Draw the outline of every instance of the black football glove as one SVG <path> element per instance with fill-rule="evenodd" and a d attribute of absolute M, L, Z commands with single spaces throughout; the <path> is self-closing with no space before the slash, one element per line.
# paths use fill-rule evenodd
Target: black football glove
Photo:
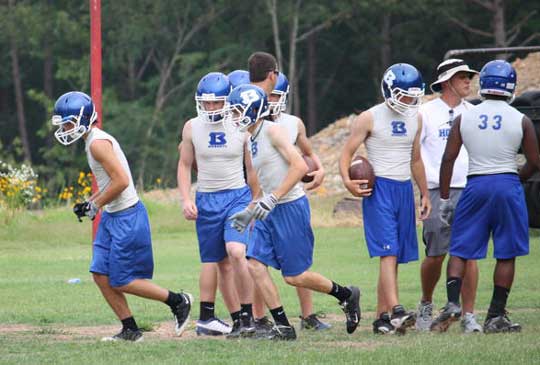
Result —
<path fill-rule="evenodd" d="M 93 201 L 86 202 L 80 203 L 74 205 L 73 210 L 74 214 L 76 215 L 79 222 L 82 222 L 82 217 L 86 216 L 90 218 L 92 220 L 94 220 L 99 210 L 99 209 L 95 204 Z"/>

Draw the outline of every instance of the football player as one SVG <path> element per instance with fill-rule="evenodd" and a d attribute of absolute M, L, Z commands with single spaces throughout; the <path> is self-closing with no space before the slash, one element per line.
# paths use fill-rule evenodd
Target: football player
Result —
<path fill-rule="evenodd" d="M 197 117 L 187 121 L 183 128 L 178 169 L 178 179 L 182 200 L 184 217 L 189 220 L 195 220 L 201 261 L 205 265 L 217 263 L 221 275 L 222 293 L 231 313 L 233 324 L 232 332 L 214 315 L 215 287 L 215 276 L 211 273 L 200 278 L 201 302 L 201 316 L 197 324 L 198 334 L 206 334 L 229 333 L 229 337 L 249 337 L 255 333 L 252 311 L 253 283 L 248 268 L 246 257 L 246 246 L 248 242 L 248 232 L 239 233 L 231 227 L 227 220 L 233 214 L 244 209 L 251 202 L 252 196 L 243 174 L 243 164 L 245 164 L 249 182 L 254 175 L 249 154 L 245 151 L 247 147 L 247 135 L 232 128 L 226 129 L 224 123 L 226 98 L 231 90 L 230 82 L 227 76 L 218 72 L 211 72 L 203 77 L 198 84 L 196 95 Z M 197 160 L 197 184 L 196 201 L 192 200 L 190 193 L 191 181 L 191 167 L 194 160 Z"/>
<path fill-rule="evenodd" d="M 67 146 L 82 138 L 85 142 L 85 149 L 89 165 L 100 189 L 88 201 L 75 205 L 74 211 L 78 218 L 86 216 L 93 220 L 101 209 L 103 212 L 93 246 L 93 256 L 90 268 L 94 280 L 107 302 L 122 324 L 122 331 L 111 337 L 104 337 L 104 341 L 141 341 L 143 336 L 129 308 L 125 294 L 130 294 L 163 302 L 170 307 L 176 322 L 175 327 L 176 335 L 181 336 L 188 321 L 193 298 L 189 293 L 175 293 L 160 287 L 148 280 L 153 276 L 153 260 L 151 236 L 147 212 L 135 189 L 127 160 L 117 140 L 94 124 L 97 120 L 98 116 L 91 98 L 82 92 L 73 91 L 61 95 L 55 103 L 52 124 L 58 127 L 54 134 L 59 143 Z"/>
<path fill-rule="evenodd" d="M 292 340 L 296 339 L 296 334 L 287 317 L 281 303 L 277 289 L 270 276 L 268 266 L 280 270 L 286 283 L 293 286 L 306 288 L 328 294 L 337 298 L 347 318 L 346 325 L 348 333 L 353 333 L 358 325 L 360 318 L 360 290 L 356 287 L 343 287 L 317 273 L 309 271 L 313 256 L 313 234 L 310 223 L 310 211 L 305 193 L 299 182 L 307 171 L 307 167 L 301 156 L 291 142 L 284 127 L 264 119 L 270 113 L 266 93 L 260 87 L 253 85 L 241 85 L 234 89 L 228 97 L 230 106 L 231 122 L 241 130 L 250 132 L 250 149 L 254 167 L 264 194 L 244 210 L 231 217 L 233 226 L 242 232 L 254 219 L 256 220 L 248 250 L 250 272 L 275 322 L 274 329 L 265 337 L 269 339 Z M 250 69 L 251 82 L 261 81 L 269 77 L 275 80 L 278 74 L 274 57 L 267 54 L 256 53 L 252 57 L 260 58 L 256 66 Z"/>
<path fill-rule="evenodd" d="M 317 188 L 322 184 L 324 177 L 324 169 L 319 158 L 314 152 L 312 148 L 311 143 L 307 136 L 305 125 L 301 119 L 285 112 L 287 105 L 289 90 L 289 83 L 287 77 L 280 71 L 274 89 L 268 98 L 269 102 L 270 113 L 273 117 L 274 122 L 284 126 L 287 130 L 292 144 L 297 146 L 302 154 L 312 158 L 316 166 L 316 170 L 307 174 L 314 177 L 312 181 L 303 185 L 306 190 L 313 190 Z M 313 310 L 312 291 L 301 287 L 295 287 L 299 298 L 302 315 L 301 318 L 300 328 L 320 330 L 329 329 L 330 325 L 321 321 Z"/>
<path fill-rule="evenodd" d="M 398 271 L 398 264 L 418 260 L 418 247 L 416 229 L 414 193 L 411 181 L 411 171 L 421 193 L 420 220 L 425 219 L 430 213 L 431 207 L 419 142 L 422 124 L 417 112 L 424 92 L 424 85 L 420 72 L 413 66 L 403 63 L 390 66 L 385 72 L 381 82 L 381 90 L 385 101 L 363 112 L 352 122 L 350 135 L 346 142 L 340 158 L 340 172 L 345 186 L 354 196 L 363 197 L 362 204 L 365 236 L 370 257 L 380 257 L 380 269 L 378 283 L 377 318 L 373 324 L 373 332 L 382 334 L 393 333 L 398 329 L 401 333 L 408 327 L 415 325 L 415 313 L 407 311 L 399 304 L 397 275 Z M 363 189 L 362 185 L 366 180 L 351 180 L 348 171 L 353 156 L 362 143 L 365 143 L 369 161 L 373 167 L 376 177 L 373 189 Z"/>
<path fill-rule="evenodd" d="M 540 169 L 540 160 L 534 126 L 529 118 L 508 104 L 514 96 L 517 78 L 514 68 L 506 61 L 496 60 L 487 63 L 480 72 L 480 94 L 485 100 L 458 116 L 452 126 L 440 168 L 440 218 L 446 226 L 452 224 L 446 287 L 448 302 L 432 324 L 432 330 L 445 331 L 451 323 L 461 316 L 459 297 L 464 273 L 468 260 L 482 259 L 486 257 L 490 234 L 493 238 L 495 265 L 493 294 L 483 329 L 485 333 L 516 332 L 521 331 L 521 326 L 507 318 L 506 303 L 513 283 L 516 257 L 529 254 L 528 217 L 524 194 L 520 180 L 526 180 L 535 170 Z M 469 160 L 469 174 L 466 186 L 457 204 L 454 217 L 454 206 L 449 198 L 449 189 L 453 171 L 453 166 L 462 145 L 467 149 Z M 521 145 L 528 163 L 518 173 L 516 155 Z"/>

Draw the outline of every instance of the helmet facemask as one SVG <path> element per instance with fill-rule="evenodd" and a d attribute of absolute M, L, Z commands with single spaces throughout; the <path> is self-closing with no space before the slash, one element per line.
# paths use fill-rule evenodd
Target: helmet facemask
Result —
<path fill-rule="evenodd" d="M 215 94 L 202 94 L 202 96 L 195 96 L 196 104 L 196 108 L 198 116 L 202 118 L 205 122 L 210 124 L 214 124 L 222 122 L 225 116 L 227 108 L 226 105 L 226 96 L 215 96 Z M 205 102 L 223 102 L 223 107 L 213 110 L 206 110 Z"/>
<path fill-rule="evenodd" d="M 421 104 L 421 99 L 424 95 L 424 90 L 421 88 L 412 87 L 406 90 L 396 87 L 390 89 L 390 97 L 386 99 L 387 105 L 395 111 L 400 114 L 407 117 L 414 117 L 418 112 L 418 110 Z M 412 99 L 411 103 L 406 103 L 402 101 L 402 97 L 407 97 Z M 383 83 L 380 87 L 385 88 Z M 383 88 L 383 94 L 385 93 Z"/>
<path fill-rule="evenodd" d="M 269 100 L 268 102 L 270 111 L 270 115 L 275 116 L 279 115 L 280 113 L 285 111 L 286 110 L 289 87 L 287 87 L 287 91 L 284 92 L 279 90 L 273 90 L 272 93 L 273 94 L 279 95 L 279 100 L 274 102 Z"/>
<path fill-rule="evenodd" d="M 84 106 L 81 107 L 79 115 L 70 115 L 63 117 L 60 115 L 52 115 L 52 124 L 58 126 L 58 128 L 55 132 L 54 135 L 58 142 L 66 146 L 71 144 L 76 141 L 89 132 L 91 126 L 97 118 L 97 113 L 94 109 L 91 116 L 88 121 L 83 115 Z M 69 126 L 72 128 L 65 128 Z"/>

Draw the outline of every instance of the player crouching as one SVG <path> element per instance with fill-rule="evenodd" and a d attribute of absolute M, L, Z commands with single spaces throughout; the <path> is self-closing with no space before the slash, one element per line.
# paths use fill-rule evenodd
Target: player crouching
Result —
<path fill-rule="evenodd" d="M 91 99 L 87 94 L 74 91 L 60 96 L 56 102 L 52 119 L 52 124 L 58 127 L 54 135 L 61 144 L 69 145 L 81 138 L 85 140 L 85 149 L 91 170 L 96 179 L 99 190 L 86 201 L 75 206 L 73 211 L 79 219 L 85 216 L 93 221 L 101 207 L 104 210 L 93 245 L 93 257 L 90 267 L 94 280 L 108 304 L 122 323 L 122 330 L 114 336 L 102 338 L 106 341 L 142 341 L 143 336 L 135 321 L 125 297 L 125 293 L 163 302 L 169 306 L 175 318 L 175 329 L 177 337 L 182 334 L 188 321 L 193 299 L 189 293 L 175 293 L 160 287 L 149 281 L 153 274 L 153 259 L 150 229 L 147 212 L 135 189 L 127 159 L 115 138 L 94 125 L 98 117 Z"/>

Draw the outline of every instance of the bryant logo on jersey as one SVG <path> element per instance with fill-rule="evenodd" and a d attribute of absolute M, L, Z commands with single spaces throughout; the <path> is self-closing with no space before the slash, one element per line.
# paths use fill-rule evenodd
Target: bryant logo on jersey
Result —
<path fill-rule="evenodd" d="M 208 147 L 211 148 L 219 148 L 226 147 L 227 142 L 225 138 L 226 134 L 223 132 L 212 132 L 210 133 L 209 134 L 209 143 Z"/>
<path fill-rule="evenodd" d="M 407 136 L 407 131 L 405 125 L 406 124 L 402 121 L 393 121 L 391 122 L 392 128 L 392 136 Z"/>

